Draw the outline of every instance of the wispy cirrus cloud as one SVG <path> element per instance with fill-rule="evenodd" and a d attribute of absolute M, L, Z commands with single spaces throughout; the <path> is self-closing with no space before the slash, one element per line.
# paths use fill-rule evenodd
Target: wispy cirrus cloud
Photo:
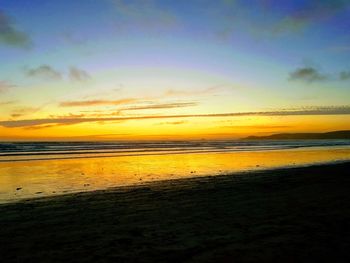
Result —
<path fill-rule="evenodd" d="M 165 122 L 157 123 L 154 125 L 181 125 L 189 122 L 185 120 L 180 120 L 182 121 L 173 121 Z"/>
<path fill-rule="evenodd" d="M 32 114 L 39 111 L 42 108 L 40 107 L 30 107 L 25 106 L 21 107 L 18 107 L 13 110 L 11 114 L 12 119 L 13 118 L 17 118 L 22 117 L 27 115 Z"/>
<path fill-rule="evenodd" d="M 79 123 L 80 122 L 72 122 L 68 123 L 61 123 L 51 124 L 35 126 L 31 126 L 23 127 L 27 130 L 34 130 L 45 129 L 50 128 L 63 126 L 72 125 Z"/>
<path fill-rule="evenodd" d="M 32 46 L 32 41 L 28 34 L 18 29 L 17 27 L 11 18 L 4 13 L 4 11 L 0 10 L 0 44 L 12 47 L 21 48 L 28 48 Z"/>
<path fill-rule="evenodd" d="M 113 105 L 117 105 L 133 103 L 139 100 L 135 98 L 123 98 L 125 99 L 113 100 L 86 100 L 68 101 L 62 102 L 58 105 L 61 107 L 79 107 L 94 106 Z"/>
<path fill-rule="evenodd" d="M 27 68 L 26 67 L 25 72 L 28 77 L 36 77 L 53 80 L 61 80 L 62 78 L 62 74 L 58 71 L 49 65 L 45 64 L 44 64 L 34 68 Z"/>
<path fill-rule="evenodd" d="M 68 102 L 64 102 L 64 103 L 74 107 L 83 105 L 84 106 L 91 106 L 112 105 L 116 105 L 127 104 L 135 102 L 141 104 L 140 106 L 136 106 L 124 107 L 116 109 L 110 110 L 106 110 L 80 111 L 80 114 L 75 114 L 71 113 L 67 115 L 50 115 L 51 118 L 75 118 L 79 117 L 83 118 L 100 117 L 105 117 L 118 116 L 125 115 L 124 112 L 132 111 L 145 110 L 169 109 L 173 109 L 187 107 L 191 107 L 199 105 L 195 102 L 182 102 L 164 103 L 142 102 L 138 102 L 135 98 L 135 101 L 128 100 L 108 101 L 90 101 Z"/>
<path fill-rule="evenodd" d="M 173 103 L 151 103 L 147 105 L 136 106 L 126 107 L 120 109 L 121 111 L 140 110 L 144 110 L 163 109 L 181 108 L 184 107 L 190 107 L 198 105 L 198 103 L 196 102 L 177 102 Z"/>
<path fill-rule="evenodd" d="M 58 105 L 61 107 L 81 107 L 102 106 L 132 104 L 138 104 L 130 106 L 119 108 L 117 112 L 126 111 L 146 110 L 161 109 L 168 109 L 184 107 L 189 107 L 198 105 L 198 102 L 175 102 L 163 103 L 144 101 L 138 98 L 122 98 L 124 99 L 112 100 L 88 100 L 66 101 L 62 102 Z"/>
<path fill-rule="evenodd" d="M 82 113 L 78 114 L 68 113 L 70 114 L 60 115 L 50 115 L 50 118 L 81 118 L 86 117 L 86 114 Z"/>
<path fill-rule="evenodd" d="M 198 114 L 169 115 L 151 115 L 119 117 L 97 118 L 55 118 L 33 119 L 16 120 L 0 121 L 0 126 L 11 128 L 18 127 L 41 126 L 39 125 L 59 124 L 66 125 L 83 123 L 94 122 L 117 122 L 133 120 L 159 119 L 190 118 L 206 118 L 229 117 L 256 116 L 294 116 L 317 115 L 350 115 L 350 106 L 317 106 L 315 107 L 306 107 L 295 109 L 287 109 L 272 111 L 262 111 L 242 112 L 220 113 Z"/>

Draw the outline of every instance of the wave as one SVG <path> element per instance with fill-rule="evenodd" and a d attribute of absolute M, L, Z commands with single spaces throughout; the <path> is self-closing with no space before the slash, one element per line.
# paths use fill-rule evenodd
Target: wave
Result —
<path fill-rule="evenodd" d="M 280 150 L 307 147 L 342 147 L 350 146 L 350 140 L 272 140 L 274 141 L 258 140 L 251 141 L 247 140 L 226 140 L 224 141 L 191 141 L 133 142 L 4 142 L 0 143 L 0 162 L 27 161 L 54 159 L 90 158 L 101 157 L 132 156 L 142 155 L 163 154 L 202 153 L 254 151 Z"/>

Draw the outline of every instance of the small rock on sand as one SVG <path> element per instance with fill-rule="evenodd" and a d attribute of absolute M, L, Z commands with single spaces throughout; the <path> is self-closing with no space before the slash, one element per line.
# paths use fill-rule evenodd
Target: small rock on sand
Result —
<path fill-rule="evenodd" d="M 22 188 L 23 187 L 19 187 L 15 189 L 18 191 L 22 189 Z"/>

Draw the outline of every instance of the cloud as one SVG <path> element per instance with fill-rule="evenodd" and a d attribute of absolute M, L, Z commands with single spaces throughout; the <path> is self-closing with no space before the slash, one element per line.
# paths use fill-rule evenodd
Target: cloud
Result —
<path fill-rule="evenodd" d="M 342 71 L 344 72 L 340 72 L 339 75 L 339 79 L 344 81 L 345 80 L 350 80 L 350 71 Z"/>
<path fill-rule="evenodd" d="M 46 125 L 32 126 L 25 127 L 25 129 L 30 130 L 34 130 L 45 129 L 55 127 L 64 126 L 77 124 L 74 122 L 71 123 L 64 123 L 50 124 Z"/>
<path fill-rule="evenodd" d="M 30 77 L 37 77 L 54 80 L 58 80 L 62 79 L 62 74 L 50 66 L 46 64 L 42 64 L 44 65 L 41 65 L 36 68 L 29 68 L 25 69 L 26 75 Z"/>
<path fill-rule="evenodd" d="M 80 114 L 76 114 L 70 113 L 67 115 L 49 115 L 50 118 L 57 118 L 78 117 L 84 117 L 88 118 L 95 117 L 104 117 L 119 116 L 123 116 L 127 115 L 123 112 L 125 111 L 142 110 L 165 109 L 169 109 L 185 107 L 189 107 L 197 105 L 197 103 L 191 102 L 182 102 L 184 103 L 180 103 L 154 104 L 156 103 L 139 106 L 126 107 L 117 109 L 109 110 L 95 110 L 91 111 L 91 110 L 87 111 L 83 110 L 84 111 L 80 111 L 79 110 Z"/>
<path fill-rule="evenodd" d="M 55 69 L 51 66 L 46 64 L 43 64 L 35 68 L 25 68 L 24 70 L 27 76 L 31 77 L 35 77 L 52 80 L 60 80 L 64 77 L 62 73 Z M 86 71 L 82 69 L 73 66 L 69 68 L 69 69 L 67 77 L 68 78 L 72 81 L 83 82 L 88 80 L 91 78 L 90 74 Z"/>
<path fill-rule="evenodd" d="M 239 31 L 242 27 L 247 32 L 251 33 L 256 37 L 274 37 L 292 33 L 300 33 L 315 25 L 326 22 L 336 17 L 342 16 L 340 15 L 349 8 L 350 1 L 346 0 L 322 0 L 292 1 L 264 0 L 242 1 L 232 1 L 229 5 L 227 0 L 226 9 L 221 8 L 220 11 L 216 11 L 216 18 L 218 12 L 222 15 L 216 19 L 221 19 L 221 27 L 216 34 L 224 40 L 234 35 L 235 30 Z M 345 20 L 348 17 L 343 16 Z"/>
<path fill-rule="evenodd" d="M 345 81 L 350 80 L 350 71 L 344 71 L 340 72 L 337 74 L 323 74 L 321 73 L 316 69 L 312 67 L 303 67 L 297 69 L 289 74 L 289 78 L 287 78 L 291 81 L 302 81 L 307 83 L 318 82 L 336 80 Z"/>
<path fill-rule="evenodd" d="M 290 81 L 302 81 L 308 83 L 323 81 L 328 80 L 328 78 L 326 75 L 322 74 L 316 69 L 312 67 L 302 67 L 304 68 L 299 68 L 294 71 L 290 73 L 289 78 Z"/>
<path fill-rule="evenodd" d="M 122 108 L 119 110 L 123 111 L 128 110 L 128 111 L 133 110 L 144 110 L 163 109 L 179 108 L 184 107 L 189 107 L 198 105 L 198 103 L 194 102 L 177 102 L 175 103 L 168 103 L 152 104 L 140 106 L 135 106 Z"/>
<path fill-rule="evenodd" d="M 137 99 L 133 98 L 124 98 L 126 99 L 112 100 L 87 100 L 75 101 L 71 101 L 61 102 L 59 105 L 59 106 L 64 107 L 77 107 L 94 106 L 111 105 L 115 105 L 128 104 L 137 101 Z"/>
<path fill-rule="evenodd" d="M 328 20 L 336 16 L 340 13 L 345 10 L 349 7 L 349 1 L 345 0 L 310 0 L 297 5 L 294 9 L 285 14 L 272 28 L 274 33 L 293 32 L 299 32 L 303 30 L 312 24 Z"/>
<path fill-rule="evenodd" d="M 22 48 L 29 48 L 32 44 L 32 42 L 30 38 L 26 33 L 19 30 L 18 30 L 13 22 L 4 12 L 0 10 L 0 44 L 1 44 L 13 47 Z"/>
<path fill-rule="evenodd" d="M 180 121 L 166 122 L 157 123 L 156 125 L 181 125 L 189 122 L 187 121 L 184 120 Z"/>
<path fill-rule="evenodd" d="M 42 107 L 21 107 L 14 109 L 12 112 L 11 117 L 14 118 L 22 117 L 29 114 L 32 114 L 39 111 Z"/>
<path fill-rule="evenodd" d="M 69 79 L 73 81 L 76 81 L 81 82 L 89 80 L 91 78 L 89 74 L 84 70 L 80 69 L 76 67 L 71 67 L 69 71 Z"/>
<path fill-rule="evenodd" d="M 9 82 L 3 81 L 0 80 L 0 93 L 1 93 L 5 92 L 14 87 L 16 86 L 8 83 Z"/>
<path fill-rule="evenodd" d="M 349 5 L 349 1 L 339 0 L 322 0 L 324 1 L 316 0 L 312 0 L 306 2 L 289 15 L 282 19 L 277 27 L 280 30 L 293 30 L 298 31 L 313 23 L 329 19 L 333 17 L 343 10 Z"/>
<path fill-rule="evenodd" d="M 291 16 L 297 19 L 302 19 L 316 21 L 329 18 L 336 15 L 339 12 L 346 9 L 349 5 L 349 1 L 345 0 L 311 0 L 307 2 L 294 12 Z"/>
<path fill-rule="evenodd" d="M 185 107 L 189 107 L 199 105 L 195 102 L 181 102 L 165 103 L 161 103 L 145 102 L 148 104 L 144 104 L 137 106 L 131 106 L 127 107 L 119 108 L 117 112 L 114 112 L 110 114 L 98 114 L 98 116 L 109 115 L 119 115 L 123 111 L 145 110 L 162 109 L 168 109 Z M 146 103 L 144 102 L 140 102 L 139 99 L 133 98 L 124 98 L 126 99 L 112 100 L 92 100 L 70 101 L 66 101 L 59 104 L 60 107 L 89 107 L 94 106 L 115 105 L 119 105 L 135 103 Z"/>
<path fill-rule="evenodd" d="M 120 117 L 98 118 L 56 118 L 34 119 L 16 120 L 0 121 L 0 126 L 11 128 L 20 127 L 38 126 L 43 125 L 58 124 L 67 125 L 94 122 L 117 122 L 133 120 L 159 119 L 188 118 L 204 118 L 231 117 L 254 116 L 293 116 L 316 115 L 350 115 L 350 106 L 319 106 L 317 107 L 307 107 L 295 109 L 287 109 L 272 111 L 264 111 L 242 112 L 226 113 L 194 114 L 172 115 L 150 115 L 140 116 Z"/>
<path fill-rule="evenodd" d="M 50 115 L 51 118 L 81 118 L 86 116 L 87 115 L 80 113 L 82 114 L 78 114 L 68 113 L 70 114 L 62 115 Z"/>

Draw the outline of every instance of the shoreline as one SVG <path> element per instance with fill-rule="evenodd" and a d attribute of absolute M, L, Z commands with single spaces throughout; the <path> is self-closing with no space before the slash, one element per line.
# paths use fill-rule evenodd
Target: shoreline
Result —
<path fill-rule="evenodd" d="M 65 193 L 61 193 L 53 194 L 42 196 L 34 196 L 30 198 L 25 197 L 17 199 L 2 201 L 0 201 L 0 207 L 3 205 L 20 203 L 24 202 L 47 201 L 53 198 L 54 199 L 62 197 L 66 197 L 78 195 L 83 194 L 96 194 L 109 192 L 126 191 L 139 188 L 150 186 L 159 186 L 164 184 L 177 185 L 182 185 L 182 183 L 186 184 L 192 182 L 204 182 L 214 177 L 218 177 L 218 179 L 233 176 L 240 179 L 244 179 L 243 177 L 247 176 L 252 177 L 264 174 L 274 174 L 279 172 L 283 172 L 291 169 L 295 169 L 313 167 L 326 166 L 350 163 L 350 160 L 335 160 L 333 161 L 327 161 L 315 163 L 299 164 L 292 164 L 279 167 L 272 167 L 246 170 L 228 173 L 209 175 L 188 177 L 182 178 L 175 178 L 165 179 L 153 181 L 139 182 L 131 184 L 122 185 L 118 186 L 113 186 L 102 189 L 96 189 L 76 191 L 68 191 Z"/>
<path fill-rule="evenodd" d="M 221 154 L 258 152 L 288 151 L 300 151 L 307 150 L 305 151 L 320 150 L 337 150 L 350 149 L 350 145 L 323 146 L 299 146 L 282 148 L 266 149 L 258 149 L 248 150 L 250 149 L 242 150 L 229 150 L 231 149 L 223 150 L 194 150 L 184 151 L 182 150 L 170 152 L 165 152 L 169 150 L 164 150 L 165 154 L 161 151 L 154 153 L 142 153 L 142 150 L 138 153 L 132 154 L 125 154 L 105 155 L 101 155 L 109 152 L 107 152 L 91 156 L 84 156 L 47 158 L 18 159 L 9 159 L 1 160 L 0 158 L 0 163 L 17 162 L 33 162 L 48 161 L 63 160 L 86 159 L 109 158 L 128 157 L 151 156 L 172 155 L 195 154 Z M 79 153 L 57 153 L 51 155 L 69 155 L 90 154 L 89 152 Z M 7 155 L 5 154 L 0 157 L 16 156 L 14 157 L 22 156 L 26 156 L 26 154 L 20 154 L 16 155 L 10 154 Z M 46 155 L 44 154 L 33 154 L 35 156 Z"/>
<path fill-rule="evenodd" d="M 348 194 L 350 187 L 350 177 L 346 175 L 350 169 L 350 161 L 338 163 L 245 172 L 235 174 L 161 181 L 90 192 L 83 192 L 51 197 L 45 197 L 10 203 L 0 204 L 0 251 L 4 262 L 60 262 L 64 261 L 73 262 L 78 257 L 80 262 L 100 261 L 105 262 L 180 262 L 184 261 L 193 262 L 269 262 L 273 261 L 296 262 L 345 262 L 350 260 L 350 198 Z"/>

